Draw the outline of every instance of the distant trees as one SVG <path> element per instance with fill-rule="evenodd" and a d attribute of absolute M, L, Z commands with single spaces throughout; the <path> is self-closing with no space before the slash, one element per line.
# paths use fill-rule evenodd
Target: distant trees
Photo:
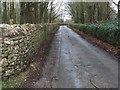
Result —
<path fill-rule="evenodd" d="M 34 24 L 41 23 L 47 23 L 47 22 L 51 23 L 55 21 L 55 19 L 59 16 L 59 12 L 58 14 L 56 10 L 55 12 L 55 8 L 56 8 L 54 4 L 53 5 L 53 0 L 48 2 L 15 2 L 15 0 L 12 1 L 14 2 L 2 2 L 1 6 L 2 10 L 0 11 L 2 18 L 2 23 L 10 23 L 8 24 L 19 23 L 21 24 L 26 23 L 36 23 Z"/>
<path fill-rule="evenodd" d="M 110 2 L 78 2 L 80 3 L 76 2 L 72 2 L 68 3 L 69 12 L 72 17 L 73 20 L 77 23 L 90 23 L 88 22 L 92 23 L 99 22 L 97 21 L 102 21 L 110 19 L 110 15 L 111 9 L 109 3 Z"/>
<path fill-rule="evenodd" d="M 1 12 L 0 17 L 2 17 L 2 18 L 1 22 L 4 23 L 15 23 L 16 22 L 15 19 L 14 4 L 14 2 L 1 2 Z"/>

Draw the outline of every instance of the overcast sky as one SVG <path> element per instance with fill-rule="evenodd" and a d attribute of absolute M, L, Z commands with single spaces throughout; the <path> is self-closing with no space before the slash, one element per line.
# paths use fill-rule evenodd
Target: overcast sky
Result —
<path fill-rule="evenodd" d="M 70 19 L 70 15 L 65 11 L 67 3 L 66 5 L 65 3 L 73 1 L 72 2 L 74 1 L 75 2 L 85 1 L 90 2 L 94 1 L 95 2 L 106 2 L 111 0 L 55 0 L 55 2 L 60 2 L 61 3 L 62 2 L 63 3 L 61 8 L 61 10 L 62 8 L 61 13 L 63 13 L 61 17 L 63 18 L 61 19 L 67 20 L 65 19 Z M 113 9 L 117 11 L 117 6 L 114 6 L 116 5 L 112 3 L 111 6 Z M 119 0 L 112 0 L 117 3 Z"/>
<path fill-rule="evenodd" d="M 117 11 L 117 6 L 114 6 L 116 5 L 112 3 L 112 7 Z M 117 3 L 119 0 L 112 0 Z"/>

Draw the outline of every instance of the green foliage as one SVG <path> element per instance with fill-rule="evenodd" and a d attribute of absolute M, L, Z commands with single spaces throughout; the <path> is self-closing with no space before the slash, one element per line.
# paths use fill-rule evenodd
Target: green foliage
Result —
<path fill-rule="evenodd" d="M 1 79 L 0 84 L 2 87 L 2 89 L 12 88 L 16 88 L 21 85 L 22 81 L 23 83 L 24 81 L 27 77 L 28 72 L 26 71 L 27 72 L 22 72 L 22 73 L 16 76 L 14 76 L 5 81 L 6 80 L 2 80 Z"/>
<path fill-rule="evenodd" d="M 10 25 L 14 24 L 14 19 L 10 19 L 9 21 Z"/>
<path fill-rule="evenodd" d="M 79 29 L 81 31 L 82 31 L 87 34 L 95 37 L 99 39 L 112 45 L 118 48 L 120 48 L 120 27 L 119 29 L 118 24 L 119 20 L 117 19 L 113 19 L 115 20 L 111 20 L 111 21 L 99 24 L 71 24 L 70 26 L 74 28 Z"/>

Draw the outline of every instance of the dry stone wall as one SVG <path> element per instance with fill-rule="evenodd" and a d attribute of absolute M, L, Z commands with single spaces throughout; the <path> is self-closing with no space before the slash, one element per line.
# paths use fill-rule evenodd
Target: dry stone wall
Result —
<path fill-rule="evenodd" d="M 29 24 L 17 25 L 19 24 L 14 25 L 2 24 L 0 26 L 0 36 L 1 50 L 0 48 L 1 53 L 0 68 L 0 73 L 2 73 L 2 77 L 3 79 L 7 78 L 12 75 L 14 74 L 18 74 L 19 73 L 27 67 L 27 66 L 31 61 L 31 59 L 33 56 L 37 51 L 41 44 L 45 41 L 47 37 L 50 32 L 54 32 L 56 30 L 52 29 L 57 26 L 54 24 L 49 24 L 39 25 Z"/>

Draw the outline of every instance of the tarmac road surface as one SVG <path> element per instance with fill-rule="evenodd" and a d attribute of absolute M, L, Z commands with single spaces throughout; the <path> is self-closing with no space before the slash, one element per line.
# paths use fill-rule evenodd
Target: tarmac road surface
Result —
<path fill-rule="evenodd" d="M 89 43 L 74 32 L 66 26 L 60 26 L 60 27 L 54 38 L 49 54 L 49 55 L 47 58 L 47 62 L 43 69 L 43 76 L 36 82 L 35 82 L 33 87 L 36 88 L 118 88 L 118 64 L 117 60 L 108 54 L 108 53 L 101 49 Z"/>

